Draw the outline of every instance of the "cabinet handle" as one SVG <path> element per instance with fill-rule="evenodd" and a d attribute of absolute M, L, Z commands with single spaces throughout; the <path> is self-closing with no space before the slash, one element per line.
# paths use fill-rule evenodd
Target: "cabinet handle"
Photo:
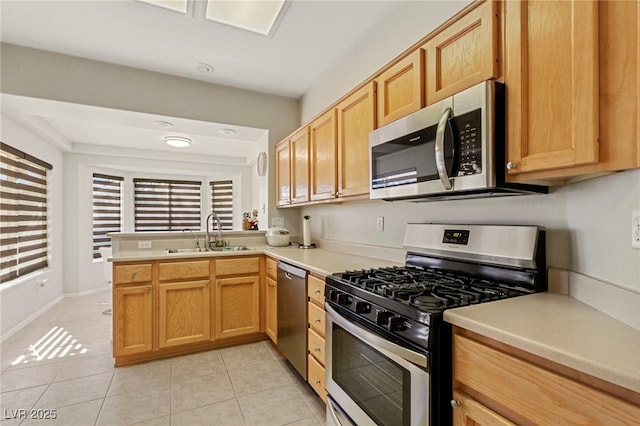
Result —
<path fill-rule="evenodd" d="M 512 170 L 517 169 L 517 164 L 512 162 L 508 162 L 506 165 L 507 170 Z"/>
<path fill-rule="evenodd" d="M 145 291 L 148 293 L 151 292 L 151 287 L 147 287 Z"/>
<path fill-rule="evenodd" d="M 319 347 L 317 347 L 313 350 L 316 352 L 320 352 L 321 350 L 321 348 Z"/>
<path fill-rule="evenodd" d="M 339 191 L 338 193 L 337 191 L 337 196 L 340 197 L 343 195 L 343 192 Z"/>
<path fill-rule="evenodd" d="M 458 400 L 451 400 L 450 403 L 453 409 L 458 408 L 461 406 L 461 402 Z"/>
<path fill-rule="evenodd" d="M 314 321 L 316 323 L 320 323 L 321 321 L 321 319 L 319 318 L 315 318 Z"/>
<path fill-rule="evenodd" d="M 315 379 L 317 380 L 314 380 L 314 382 L 316 385 L 320 385 L 320 383 L 321 383 L 319 379 Z"/>
<path fill-rule="evenodd" d="M 131 274 L 131 281 L 135 280 L 135 279 L 137 272 L 135 272 Z"/>
<path fill-rule="evenodd" d="M 319 294 L 320 293 L 320 289 L 316 288 L 314 291 L 315 294 Z"/>

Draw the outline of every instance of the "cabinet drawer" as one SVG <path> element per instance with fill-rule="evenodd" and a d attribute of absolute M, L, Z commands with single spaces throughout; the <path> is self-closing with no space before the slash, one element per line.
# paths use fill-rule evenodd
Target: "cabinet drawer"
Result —
<path fill-rule="evenodd" d="M 326 404 L 327 400 L 327 393 L 325 389 L 325 371 L 324 367 L 317 362 L 313 356 L 309 355 L 308 358 L 308 382 L 315 391 L 321 398 Z"/>
<path fill-rule="evenodd" d="M 216 260 L 216 276 L 248 274 L 259 274 L 259 257 L 243 257 L 241 258 L 219 259 Z"/>
<path fill-rule="evenodd" d="M 277 262 L 276 260 L 271 258 L 267 258 L 266 261 L 266 274 L 275 280 L 277 280 Z"/>
<path fill-rule="evenodd" d="M 319 335 L 323 337 L 325 336 L 325 313 L 324 309 L 319 307 L 313 303 L 308 303 L 308 321 L 312 330 L 313 330 Z"/>
<path fill-rule="evenodd" d="M 210 274 L 210 260 L 200 260 L 198 261 L 174 262 L 161 262 L 158 266 L 159 281 L 175 280 L 177 279 L 184 280 L 202 278 L 208 278 Z"/>
<path fill-rule="evenodd" d="M 494 407 L 504 404 L 505 412 L 517 413 L 518 419 L 508 419 L 520 424 L 524 423 L 541 424 L 636 424 L 640 414 L 640 408 L 603 392 L 498 350 L 489 347 L 469 338 L 455 334 L 454 339 L 454 380 L 457 389 L 461 383 L 467 388 L 473 389 L 484 398 L 488 398 L 486 405 L 492 404 L 494 411 L 502 412 Z"/>
<path fill-rule="evenodd" d="M 147 263 L 143 264 L 130 264 L 124 265 L 114 264 L 114 284 L 124 284 L 131 283 L 148 282 L 152 280 L 152 263 Z"/>
<path fill-rule="evenodd" d="M 309 275 L 308 278 L 307 290 L 309 299 L 320 306 L 324 306 L 324 288 L 325 282 L 322 280 L 311 275 Z"/>
<path fill-rule="evenodd" d="M 313 356 L 320 364 L 325 365 L 325 339 L 321 336 L 317 334 L 313 329 L 309 329 L 308 334 L 308 348 L 309 354 Z"/>

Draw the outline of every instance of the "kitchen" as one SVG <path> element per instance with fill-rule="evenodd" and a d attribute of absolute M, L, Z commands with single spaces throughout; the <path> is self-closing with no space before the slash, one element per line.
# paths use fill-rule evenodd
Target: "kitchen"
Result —
<path fill-rule="evenodd" d="M 550 194 L 503 199 L 456 201 L 417 204 L 405 203 L 362 202 L 306 206 L 300 209 L 277 209 L 269 205 L 269 217 L 283 217 L 287 227 L 299 235 L 302 215 L 312 216 L 312 234 L 327 247 L 345 250 L 369 250 L 372 256 L 386 247 L 396 248 L 396 262 L 402 262 L 401 247 L 405 224 L 411 222 L 436 222 L 477 223 L 484 222 L 540 225 L 547 228 L 548 266 L 574 271 L 610 284 L 599 283 L 593 292 L 622 291 L 622 300 L 636 300 L 640 285 L 640 261 L 638 252 L 629 247 L 630 211 L 638 208 L 640 194 L 638 169 L 561 186 L 552 190 Z M 229 116 L 234 108 L 230 104 L 210 106 L 202 86 L 118 67 L 20 48 L 3 46 L 3 91 L 8 93 L 152 113 L 164 116 L 180 116 L 187 110 L 192 118 L 205 119 L 202 104 L 220 121 L 238 122 L 238 118 Z M 3 334 L 63 295 L 86 292 L 101 286 L 101 264 L 80 260 L 85 247 L 76 242 L 90 238 L 90 219 L 84 213 L 90 190 L 87 178 L 93 172 L 89 167 L 101 159 L 91 155 L 63 154 L 8 120 L 3 116 L 3 137 L 14 134 L 28 140 L 39 153 L 52 152 L 49 161 L 54 162 L 53 192 L 63 196 L 65 200 L 54 200 L 53 217 L 64 218 L 64 224 L 54 222 L 54 232 L 64 233 L 64 239 L 53 239 L 52 253 L 64 253 L 64 261 L 54 257 L 49 285 L 40 288 L 34 282 L 27 295 L 15 295 L 17 301 L 28 297 L 30 308 L 11 301 L 12 294 L 3 292 Z M 277 109 L 271 97 L 249 94 L 252 105 L 269 105 L 260 111 L 264 125 L 255 127 L 270 128 L 269 141 L 270 147 L 372 73 L 429 32 L 420 21 L 420 4 L 408 4 L 403 8 L 397 8 L 374 33 L 362 40 L 361 46 L 376 45 L 377 49 L 357 48 L 323 76 L 303 97 L 300 103 L 300 119 L 295 104 L 279 98 L 281 109 Z M 113 87 L 104 88 L 95 71 L 99 64 L 103 76 L 113 73 L 115 79 L 128 82 L 145 96 L 130 97 Z M 167 103 L 153 93 L 163 93 L 154 83 L 182 88 L 186 94 L 172 93 L 175 99 L 185 99 L 182 103 Z M 610 315 L 619 315 L 619 304 L 615 296 L 598 296 L 599 308 Z M 437 11 L 442 14 L 438 25 L 463 7 L 465 3 L 444 6 Z M 47 74 L 24 80 L 17 77 L 27 72 L 16 64 L 30 64 L 27 70 L 47 70 Z M 79 80 L 65 74 L 70 69 L 85 69 L 91 74 Z M 633 327 L 638 328 L 637 310 L 629 313 Z M 147 162 L 166 169 L 172 162 Z M 377 217 L 383 217 L 383 231 L 377 231 Z M 274 169 L 274 158 L 269 155 L 269 171 Z M 278 123 L 281 127 L 275 130 L 266 123 Z M 65 81 L 73 85 L 73 92 L 64 87 Z M 60 174 L 64 156 L 64 180 Z M 273 175 L 269 173 L 269 179 L 273 188 Z M 64 207 L 78 205 L 78 210 Z M 237 108 L 244 112 L 238 99 Z M 82 190 L 69 192 L 68 187 Z"/>

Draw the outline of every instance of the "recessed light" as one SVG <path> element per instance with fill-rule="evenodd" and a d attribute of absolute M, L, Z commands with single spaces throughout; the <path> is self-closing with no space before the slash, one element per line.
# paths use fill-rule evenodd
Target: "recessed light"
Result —
<path fill-rule="evenodd" d="M 196 68 L 199 72 L 207 74 L 205 73 L 208 73 L 213 72 L 213 68 L 211 65 L 204 63 L 197 63 L 196 66 Z"/>
<path fill-rule="evenodd" d="M 231 129 L 228 128 L 224 129 L 218 130 L 220 131 L 218 132 L 224 135 L 229 136 L 233 135 L 237 133 L 236 130 Z"/>
<path fill-rule="evenodd" d="M 160 128 L 169 128 L 173 127 L 173 123 L 167 121 L 159 120 L 154 122 L 155 125 Z"/>
<path fill-rule="evenodd" d="M 171 146 L 181 148 L 189 147 L 191 144 L 191 140 L 185 137 L 169 136 L 164 138 L 166 143 Z"/>

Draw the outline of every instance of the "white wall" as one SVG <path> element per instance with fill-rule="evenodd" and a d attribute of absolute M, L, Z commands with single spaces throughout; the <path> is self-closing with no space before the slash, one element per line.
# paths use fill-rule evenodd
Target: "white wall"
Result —
<path fill-rule="evenodd" d="M 63 202 L 63 174 L 64 164 L 62 152 L 52 147 L 8 116 L 1 114 L 0 137 L 2 142 L 26 152 L 51 164 L 54 168 L 49 173 L 48 189 L 50 224 L 50 256 L 49 267 L 27 279 L 0 286 L 0 309 L 1 313 L 0 336 L 4 339 L 14 330 L 28 321 L 33 315 L 59 299 L 63 293 L 63 241 L 64 237 L 63 226 L 64 207 Z M 46 279 L 46 285 L 41 286 L 42 281 Z"/>

